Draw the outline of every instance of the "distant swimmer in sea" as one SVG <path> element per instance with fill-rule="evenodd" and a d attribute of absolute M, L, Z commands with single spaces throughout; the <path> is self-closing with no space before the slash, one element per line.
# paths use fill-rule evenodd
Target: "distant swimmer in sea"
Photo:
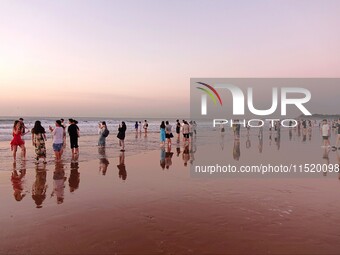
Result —
<path fill-rule="evenodd" d="M 21 125 L 20 121 L 16 120 L 14 123 L 12 132 L 13 138 L 10 143 L 11 147 L 11 151 L 13 152 L 13 158 L 15 162 L 16 160 L 16 155 L 18 146 L 19 147 L 21 148 L 21 155 L 24 160 L 26 160 L 26 149 L 24 140 L 22 138 L 23 133 L 22 132 L 22 123 Z"/>

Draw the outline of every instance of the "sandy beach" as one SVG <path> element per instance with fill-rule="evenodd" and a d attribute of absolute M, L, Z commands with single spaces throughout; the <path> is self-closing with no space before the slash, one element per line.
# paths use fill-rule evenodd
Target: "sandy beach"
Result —
<path fill-rule="evenodd" d="M 27 172 L 22 179 L 22 191 L 25 195 L 20 202 L 15 200 L 11 178 L 13 171 L 13 165 L 9 164 L 10 169 L 0 172 L 0 188 L 2 208 L 0 212 L 0 254 L 252 254 L 338 254 L 340 250 L 338 227 L 340 223 L 338 215 L 339 209 L 340 183 L 337 175 L 321 175 L 317 178 L 219 178 L 209 179 L 192 177 L 190 173 L 190 158 L 185 168 L 183 157 L 183 146 L 177 157 L 176 144 L 172 148 L 173 155 L 164 153 L 160 148 L 131 155 L 112 149 L 105 162 L 100 158 L 72 163 L 67 158 L 60 164 L 48 163 L 45 168 L 42 164 L 35 166 L 31 161 L 24 164 L 17 162 L 14 170 Z M 46 187 L 46 192 L 39 207 L 31 196 L 41 187 Z M 225 141 L 224 151 L 233 156 L 233 144 L 229 133 Z M 197 146 L 195 158 L 205 151 L 210 149 L 211 144 Z M 241 159 L 247 158 L 245 140 L 241 140 Z M 285 151 L 289 139 L 282 139 L 281 150 Z M 295 143 L 308 148 L 309 144 L 301 143 L 296 136 Z M 160 167 L 164 155 L 168 169 Z M 311 151 L 322 153 L 319 145 L 317 148 L 309 147 Z M 319 144 L 319 138 L 316 134 L 313 141 Z M 337 160 L 332 154 L 331 161 Z M 108 168 L 103 175 L 105 164 Z M 269 151 L 265 145 L 264 153 Z"/>

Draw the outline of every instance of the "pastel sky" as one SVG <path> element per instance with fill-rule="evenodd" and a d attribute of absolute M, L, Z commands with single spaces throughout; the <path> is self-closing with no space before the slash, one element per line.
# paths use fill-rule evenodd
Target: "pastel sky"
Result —
<path fill-rule="evenodd" d="M 3 0 L 0 4 L 0 116 L 64 116 L 133 117 L 187 116 L 189 112 L 190 90 L 190 77 L 340 77 L 340 1 L 308 0 L 257 1 L 181 0 L 89 1 L 85 0 L 29 1 Z"/>

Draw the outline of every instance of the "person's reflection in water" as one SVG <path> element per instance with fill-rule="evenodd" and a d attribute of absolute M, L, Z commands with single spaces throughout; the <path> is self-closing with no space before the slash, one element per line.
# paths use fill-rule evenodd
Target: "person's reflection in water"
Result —
<path fill-rule="evenodd" d="M 225 131 L 221 132 L 220 145 L 222 152 L 224 150 L 225 140 L 225 132 L 223 132 Z"/>
<path fill-rule="evenodd" d="M 165 148 L 163 147 L 161 147 L 160 156 L 160 165 L 163 170 L 165 169 Z"/>
<path fill-rule="evenodd" d="M 71 162 L 70 169 L 70 176 L 68 181 L 69 183 L 69 189 L 71 193 L 75 191 L 75 190 L 79 188 L 80 178 L 80 174 L 78 168 L 79 170 L 79 162 Z"/>
<path fill-rule="evenodd" d="M 263 137 L 257 137 L 259 138 L 259 142 L 258 147 L 259 153 L 262 153 L 263 151 Z"/>
<path fill-rule="evenodd" d="M 192 165 L 195 159 L 195 154 L 197 149 L 196 142 L 196 137 L 195 140 L 191 143 L 190 152 L 189 150 L 190 154 L 190 164 Z"/>
<path fill-rule="evenodd" d="M 167 150 L 165 154 L 165 168 L 168 169 L 169 169 L 169 168 L 172 164 L 172 157 L 174 153 L 171 150 L 171 145 L 169 145 L 168 147 L 167 145 Z"/>
<path fill-rule="evenodd" d="M 21 201 L 26 195 L 24 189 L 24 178 L 26 174 L 26 161 L 22 161 L 21 166 L 20 164 L 20 169 L 18 172 L 17 169 L 16 162 L 13 163 L 13 169 L 11 177 L 12 187 L 13 185 L 14 194 L 13 194 L 16 201 Z"/>
<path fill-rule="evenodd" d="M 67 178 L 65 176 L 64 166 L 62 162 L 60 161 L 55 163 L 55 170 L 53 174 L 53 193 L 52 191 L 51 196 L 52 198 L 55 194 L 57 198 L 57 204 L 59 204 L 63 203 L 64 199 L 64 194 L 65 182 Z"/>
<path fill-rule="evenodd" d="M 302 142 L 306 142 L 307 138 L 307 132 L 308 131 L 304 132 L 303 131 Z"/>
<path fill-rule="evenodd" d="M 325 147 L 324 149 L 323 147 L 323 153 L 322 158 L 324 159 L 325 163 L 325 164 L 329 165 L 330 163 L 329 156 L 330 148 Z M 323 171 L 323 176 L 326 176 L 327 175 L 327 171 Z"/>
<path fill-rule="evenodd" d="M 238 139 L 234 139 L 233 155 L 234 160 L 239 161 L 240 157 L 240 142 L 239 137 Z"/>
<path fill-rule="evenodd" d="M 311 141 L 312 137 L 312 130 L 311 126 L 308 130 L 308 140 Z"/>
<path fill-rule="evenodd" d="M 188 161 L 190 160 L 189 149 L 189 143 L 186 143 L 185 141 L 182 155 L 182 158 L 184 162 L 184 166 L 187 166 Z"/>
<path fill-rule="evenodd" d="M 176 146 L 176 150 L 177 156 L 178 158 L 181 152 L 180 145 L 180 141 L 177 141 Z"/>
<path fill-rule="evenodd" d="M 119 156 L 119 164 L 117 166 L 118 170 L 119 168 L 119 173 L 118 173 L 120 180 L 121 178 L 124 182 L 127 178 L 127 173 L 125 163 L 125 156 L 124 152 L 121 152 Z"/>
<path fill-rule="evenodd" d="M 291 142 L 292 138 L 292 128 L 289 128 L 289 139 Z"/>
<path fill-rule="evenodd" d="M 248 133 L 246 143 L 246 147 L 247 149 L 251 148 L 251 143 L 250 136 Z"/>
<path fill-rule="evenodd" d="M 275 134 L 275 142 L 277 146 L 277 149 L 280 150 L 280 130 L 279 128 Z"/>
<path fill-rule="evenodd" d="M 98 151 L 100 156 L 99 165 L 99 172 L 103 173 L 102 174 L 102 175 L 106 175 L 107 170 L 109 163 L 109 162 L 107 158 L 105 148 L 99 148 Z"/>
<path fill-rule="evenodd" d="M 46 199 L 46 193 L 48 185 L 46 183 L 46 178 L 47 174 L 46 169 L 46 164 L 45 164 L 41 166 L 36 165 L 36 178 L 34 184 L 33 182 L 32 191 L 32 198 L 34 201 L 36 205 L 36 208 L 42 208 L 43 201 Z"/>

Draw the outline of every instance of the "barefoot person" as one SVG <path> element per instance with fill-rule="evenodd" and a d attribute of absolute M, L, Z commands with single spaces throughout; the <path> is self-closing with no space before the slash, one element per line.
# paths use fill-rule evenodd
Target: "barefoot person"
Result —
<path fill-rule="evenodd" d="M 119 144 L 121 148 L 121 150 L 119 151 L 124 152 L 125 150 L 125 146 L 124 142 L 126 129 L 126 125 L 124 121 L 119 125 L 117 138 L 119 139 Z"/>
<path fill-rule="evenodd" d="M 12 132 L 13 138 L 10 143 L 11 147 L 11 149 L 13 152 L 13 157 L 14 161 L 16 161 L 16 157 L 17 147 L 20 147 L 21 149 L 21 155 L 24 160 L 26 159 L 26 152 L 25 143 L 22 139 L 22 134 L 23 136 L 22 129 L 22 124 L 19 122 L 21 121 L 16 120 L 14 123 Z"/>
<path fill-rule="evenodd" d="M 43 158 L 43 163 L 46 163 L 46 152 L 45 141 L 47 140 L 46 135 L 45 129 L 42 126 L 40 121 L 36 121 L 34 126 L 32 130 L 31 129 L 32 139 L 32 143 L 35 148 L 36 158 L 36 163 L 39 163 L 39 159 L 42 158 Z"/>
<path fill-rule="evenodd" d="M 79 128 L 76 123 L 77 123 L 77 121 L 72 119 L 69 119 L 69 124 L 70 124 L 68 128 L 68 132 L 70 139 L 70 146 L 72 153 L 72 159 L 75 160 L 75 159 L 79 153 L 79 147 L 78 143 L 79 133 Z"/>
<path fill-rule="evenodd" d="M 61 160 L 61 155 L 63 144 L 64 129 L 62 128 L 60 119 L 59 121 L 58 119 L 55 124 L 56 126 L 54 129 L 50 126 L 49 128 L 53 136 L 53 148 L 55 155 L 56 162 Z"/>
<path fill-rule="evenodd" d="M 165 129 L 166 127 L 164 121 L 162 121 L 160 127 L 160 145 L 163 146 L 165 145 L 166 133 Z"/>
<path fill-rule="evenodd" d="M 165 131 L 166 135 L 167 143 L 168 146 L 171 146 L 171 138 L 173 137 L 172 130 L 172 125 L 169 124 L 169 121 L 166 121 Z"/>
<path fill-rule="evenodd" d="M 330 129 L 329 124 L 328 124 L 326 119 L 324 119 L 323 122 L 321 129 L 322 133 L 323 141 L 323 146 L 326 147 L 330 146 L 329 135 L 329 133 Z"/>
<path fill-rule="evenodd" d="M 147 120 L 145 120 L 143 126 L 143 130 L 144 128 L 145 136 L 147 134 L 148 124 Z"/>
<path fill-rule="evenodd" d="M 177 141 L 180 141 L 180 139 L 181 125 L 179 119 L 177 119 L 176 122 L 176 127 Z"/>
<path fill-rule="evenodd" d="M 106 138 L 109 134 L 109 132 L 107 128 L 106 122 L 105 121 L 101 121 L 103 122 L 99 123 L 99 129 L 98 133 L 99 135 L 98 146 L 101 147 L 105 147 L 106 143 Z"/>

